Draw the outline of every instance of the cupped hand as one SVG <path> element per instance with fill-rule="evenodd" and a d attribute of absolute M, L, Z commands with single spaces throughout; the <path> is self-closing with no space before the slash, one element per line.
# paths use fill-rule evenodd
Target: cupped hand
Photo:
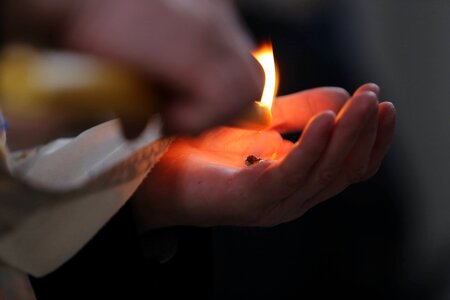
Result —
<path fill-rule="evenodd" d="M 177 139 L 138 190 L 133 205 L 139 228 L 144 231 L 151 228 L 178 225 L 212 226 L 219 225 L 271 226 L 296 219 L 314 206 L 342 191 L 349 185 L 370 178 L 377 170 L 388 149 L 395 126 L 395 110 L 391 102 L 378 103 L 378 87 L 372 83 L 361 86 L 351 98 L 340 88 L 318 88 L 279 98 L 274 102 L 273 113 L 274 120 L 271 129 L 264 131 L 252 131 L 222 127 L 208 132 L 197 138 L 181 138 Z M 281 134 L 301 130 L 302 134 L 299 142 L 293 143 L 283 139 Z M 249 154 L 263 159 L 249 167 L 244 162 Z"/>

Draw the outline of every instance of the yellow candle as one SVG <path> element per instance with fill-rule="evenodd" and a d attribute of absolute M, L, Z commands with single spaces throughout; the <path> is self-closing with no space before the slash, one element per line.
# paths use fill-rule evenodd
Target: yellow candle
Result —
<path fill-rule="evenodd" d="M 129 70 L 83 55 L 61 52 L 38 52 L 31 48 L 13 47 L 4 52 L 0 60 L 0 104 L 7 106 L 8 110 L 24 117 L 50 112 L 67 113 L 81 119 L 94 118 L 100 116 L 104 117 L 106 112 L 118 111 L 129 118 L 138 117 L 158 112 L 160 100 L 158 94 L 153 93 L 147 82 Z M 262 101 L 254 103 L 252 107 L 242 113 L 232 125 L 248 129 L 260 130 L 269 127 L 271 120 L 270 103 L 264 102 L 264 98 L 272 100 L 276 89 L 274 63 L 272 69 L 268 71 L 266 63 L 260 61 L 265 71 L 266 81 Z M 267 53 L 263 52 L 262 57 L 267 58 Z M 258 53 L 254 55 L 258 60 Z"/>
<path fill-rule="evenodd" d="M 0 104 L 7 106 L 9 111 L 24 117 L 55 112 L 66 113 L 81 119 L 98 117 L 119 110 L 123 115 L 131 117 L 158 111 L 157 105 L 159 101 L 148 101 L 149 98 L 156 100 L 144 82 L 137 76 L 121 67 L 103 63 L 98 60 L 85 56 L 70 53 L 58 52 L 38 52 L 30 48 L 14 47 L 6 50 L 0 61 Z"/>
<path fill-rule="evenodd" d="M 257 130 L 261 130 L 265 129 L 269 127 L 272 121 L 272 117 L 270 108 L 266 105 L 259 102 L 255 102 L 250 108 L 246 110 L 241 114 L 238 117 L 230 126 L 236 127 L 244 129 Z"/>

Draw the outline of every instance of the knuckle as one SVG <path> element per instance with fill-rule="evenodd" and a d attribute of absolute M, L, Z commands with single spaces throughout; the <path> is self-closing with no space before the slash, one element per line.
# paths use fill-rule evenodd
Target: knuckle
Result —
<path fill-rule="evenodd" d="M 286 177 L 285 182 L 286 187 L 289 189 L 297 189 L 301 187 L 305 184 L 306 179 L 304 174 L 297 174 L 295 175 L 294 175 Z"/>
<path fill-rule="evenodd" d="M 366 174 L 365 174 L 363 179 L 364 181 L 369 179 L 375 175 L 378 171 L 380 167 L 380 164 L 377 165 L 367 171 Z"/>
<path fill-rule="evenodd" d="M 235 220 L 231 223 L 234 223 L 246 226 L 259 226 L 263 221 L 265 216 L 264 211 L 264 204 L 253 201 L 252 197 L 248 196 L 247 197 L 235 198 L 237 199 L 241 199 L 240 204 L 236 204 L 237 206 L 233 211 L 234 217 L 231 218 Z M 246 203 L 243 206 L 242 203 Z"/>
<path fill-rule="evenodd" d="M 335 169 L 324 169 L 319 172 L 318 181 L 320 185 L 325 186 L 330 184 L 336 176 L 337 172 Z"/>
<path fill-rule="evenodd" d="M 273 227 L 281 223 L 280 219 L 282 218 L 283 213 L 281 209 L 280 201 L 275 201 L 275 202 L 264 206 L 250 217 L 248 224 L 252 226 L 267 227 Z"/>
<path fill-rule="evenodd" d="M 354 183 L 364 181 L 367 173 L 367 168 L 363 166 L 353 169 L 350 173 L 350 179 L 351 183 Z"/>
<path fill-rule="evenodd" d="M 247 226 L 265 226 L 269 223 L 270 219 L 265 209 L 258 209 L 258 210 L 254 210 L 251 212 L 247 213 L 245 219 L 244 224 Z"/>
<path fill-rule="evenodd" d="M 268 228 L 276 226 L 280 224 L 281 223 L 276 216 L 264 215 L 264 216 L 260 214 L 259 217 L 254 218 L 251 223 L 249 223 L 250 226 L 263 227 Z"/>

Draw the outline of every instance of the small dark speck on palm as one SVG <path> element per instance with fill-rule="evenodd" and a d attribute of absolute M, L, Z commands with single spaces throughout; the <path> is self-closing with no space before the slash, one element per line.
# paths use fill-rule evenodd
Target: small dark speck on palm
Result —
<path fill-rule="evenodd" d="M 250 166 L 254 164 L 258 163 L 263 160 L 262 159 L 254 155 L 250 155 L 246 158 L 245 163 L 248 166 Z"/>

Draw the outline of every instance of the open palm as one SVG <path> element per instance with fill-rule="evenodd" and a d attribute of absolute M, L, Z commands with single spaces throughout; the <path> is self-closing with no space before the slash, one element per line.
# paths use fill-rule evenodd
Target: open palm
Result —
<path fill-rule="evenodd" d="M 368 178 L 376 172 L 388 148 L 395 125 L 395 109 L 391 103 L 378 103 L 378 87 L 373 84 L 366 84 L 358 89 L 351 98 L 344 90 L 336 88 L 318 88 L 279 98 L 272 109 L 274 119 L 270 129 L 263 131 L 255 131 L 223 127 L 212 130 L 196 138 L 178 138 L 147 178 L 138 191 L 134 204 L 135 213 L 141 229 L 178 225 L 196 225 L 201 226 L 226 225 L 272 226 L 298 218 L 310 208 L 340 192 L 351 184 Z M 281 133 L 304 131 L 296 144 L 282 138 Z M 244 161 L 250 154 L 262 158 L 260 162 L 247 166 Z"/>

